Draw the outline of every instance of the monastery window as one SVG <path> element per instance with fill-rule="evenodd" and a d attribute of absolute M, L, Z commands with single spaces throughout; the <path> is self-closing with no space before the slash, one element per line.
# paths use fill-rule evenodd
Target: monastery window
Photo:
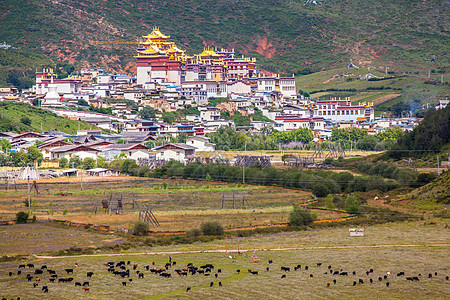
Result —
<path fill-rule="evenodd" d="M 353 109 L 352 111 L 351 109 L 351 115 L 355 114 L 354 113 Z"/>
<path fill-rule="evenodd" d="M 337 115 L 340 115 L 340 111 L 337 111 Z"/>
<path fill-rule="evenodd" d="M 332 115 L 335 115 L 335 111 L 332 111 Z"/>

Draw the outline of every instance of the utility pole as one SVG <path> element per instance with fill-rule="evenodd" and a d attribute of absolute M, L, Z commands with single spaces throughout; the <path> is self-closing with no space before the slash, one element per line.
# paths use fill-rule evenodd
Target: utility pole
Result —
<path fill-rule="evenodd" d="M 245 184 L 245 159 L 243 162 L 243 184 Z M 244 149 L 246 152 L 246 142 L 247 144 L 246 140 L 245 143 Z"/>
<path fill-rule="evenodd" d="M 437 156 L 437 169 L 438 177 L 440 175 L 439 162 L 439 156 Z"/>
<path fill-rule="evenodd" d="M 29 175 L 27 176 L 28 182 L 27 186 L 28 198 L 28 205 L 29 209 L 31 209 L 31 205 L 30 194 L 30 188 L 29 183 L 30 177 Z"/>

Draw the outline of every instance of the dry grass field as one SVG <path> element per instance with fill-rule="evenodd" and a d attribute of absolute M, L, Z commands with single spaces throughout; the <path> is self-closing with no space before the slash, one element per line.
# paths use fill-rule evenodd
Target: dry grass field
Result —
<path fill-rule="evenodd" d="M 329 228 L 255 236 L 240 239 L 241 250 L 249 250 L 240 255 L 233 253 L 232 259 L 222 252 L 207 252 L 225 250 L 225 240 L 216 240 L 209 243 L 148 248 L 140 248 L 117 255 L 99 252 L 91 256 L 57 257 L 34 257 L 0 263 L 0 296 L 9 298 L 34 299 L 79 299 L 83 298 L 104 299 L 200 299 L 375 299 L 448 299 L 450 292 L 449 282 L 444 278 L 450 274 L 449 251 L 449 222 L 435 219 L 367 226 L 365 237 L 348 237 L 348 228 Z M 33 275 L 35 268 L 17 269 L 18 265 L 32 263 L 38 268 L 44 264 L 57 273 L 59 278 L 73 277 L 73 281 L 69 283 L 49 283 L 49 274 Z M 184 268 L 189 262 L 197 266 L 212 263 L 215 267 L 210 276 L 196 275 L 180 276 L 173 270 Z M 103 264 L 109 261 L 130 261 L 130 277 L 122 278 L 109 272 Z M 167 271 L 173 277 L 164 278 L 146 270 L 143 266 L 162 268 L 170 256 L 178 264 Z M 89 281 L 89 291 L 85 292 L 80 286 L 75 286 L 75 282 Z M 329 273 L 328 265 L 333 271 L 348 272 L 349 276 L 333 275 Z M 261 263 L 250 263 L 250 257 L 255 252 Z M 407 281 L 406 277 L 418 276 L 419 281 Z M 74 274 L 66 274 L 65 268 L 74 268 Z M 24 279 L 30 272 L 34 278 L 30 281 Z M 282 266 L 291 268 L 289 272 L 280 271 Z M 139 279 L 136 271 L 142 272 L 145 278 Z M 48 287 L 48 295 L 41 290 L 44 285 Z M 258 271 L 258 275 L 251 275 L 247 270 Z M 94 271 L 92 278 L 87 278 L 86 273 Z M 301 265 L 301 269 L 293 270 L 296 265 Z M 406 276 L 396 276 L 403 271 Z M 39 282 L 33 281 L 36 277 L 40 278 Z M 374 273 L 366 274 L 372 268 Z M 267 263 L 269 259 L 273 260 L 272 264 Z M 365 283 L 358 283 L 360 278 Z M 121 285 L 126 280 L 127 286 Z M 317 262 L 323 263 L 319 268 Z M 17 275 L 19 269 L 23 274 Z M 39 284 L 35 289 L 33 283 Z M 136 262 L 137 268 L 132 270 Z M 188 286 L 191 290 L 186 292 Z"/>
<path fill-rule="evenodd" d="M 202 222 L 217 220 L 225 227 L 232 228 L 259 225 L 268 225 L 276 223 L 285 223 L 292 208 L 292 204 L 306 202 L 311 196 L 310 192 L 273 187 L 251 186 L 244 186 L 240 184 L 229 184 L 183 180 L 167 180 L 131 179 L 130 177 L 114 178 L 88 178 L 84 178 L 83 191 L 81 191 L 80 179 L 48 180 L 38 180 L 39 195 L 34 190 L 31 192 L 32 212 L 40 220 L 54 219 L 65 220 L 80 223 L 89 223 L 97 225 L 108 225 L 114 228 L 130 228 L 133 223 L 138 221 L 139 211 L 145 207 L 150 207 L 162 226 L 154 229 L 160 231 L 173 231 L 186 230 L 199 227 Z M 27 199 L 27 187 L 25 183 L 16 188 L 10 185 L 7 192 L 3 186 L 3 191 L 0 196 L 0 220 L 12 220 L 17 212 L 27 210 L 24 203 Z M 102 208 L 101 200 L 110 200 L 112 196 L 114 200 L 122 199 L 123 207 L 123 213 L 119 214 L 112 213 Z M 339 217 L 346 214 L 330 212 L 318 212 L 318 218 L 323 219 Z"/>

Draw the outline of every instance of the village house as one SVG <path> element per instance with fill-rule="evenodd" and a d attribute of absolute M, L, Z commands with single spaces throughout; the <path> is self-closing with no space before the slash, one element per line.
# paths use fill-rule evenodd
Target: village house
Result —
<path fill-rule="evenodd" d="M 83 160 L 86 158 L 91 158 L 95 160 L 97 160 L 97 156 L 100 151 L 100 150 L 83 145 L 65 145 L 67 146 L 63 146 L 51 149 L 49 151 L 51 154 L 51 159 L 60 159 L 65 158 L 68 160 L 73 157 L 76 156 Z"/>
<path fill-rule="evenodd" d="M 176 160 L 184 163 L 191 159 L 195 158 L 196 147 L 181 143 L 172 143 L 162 146 L 152 149 L 156 151 L 156 159 L 162 159 L 167 161 L 172 160 Z"/>
<path fill-rule="evenodd" d="M 66 142 L 64 138 L 57 138 L 45 143 L 38 146 L 37 147 L 38 150 L 43 154 L 43 158 L 46 159 L 51 159 L 51 154 L 50 150 L 55 148 L 63 146 L 71 145 L 73 144 L 67 141 Z"/>
<path fill-rule="evenodd" d="M 196 150 L 199 151 L 215 151 L 215 144 L 211 143 L 209 138 L 205 136 L 199 135 L 201 136 L 193 136 L 186 139 L 186 144 L 190 146 L 193 146 L 197 148 Z"/>
<path fill-rule="evenodd" d="M 98 148 L 101 152 L 97 155 L 104 157 L 107 161 L 111 161 L 120 156 L 121 156 L 127 159 L 132 159 L 137 161 L 139 158 L 148 159 L 149 157 L 149 150 L 150 148 L 144 145 L 140 144 L 111 144 Z"/>

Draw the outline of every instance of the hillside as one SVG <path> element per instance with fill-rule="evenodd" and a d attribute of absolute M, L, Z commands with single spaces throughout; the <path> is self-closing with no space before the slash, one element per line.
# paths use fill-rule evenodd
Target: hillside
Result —
<path fill-rule="evenodd" d="M 52 113 L 32 106 L 24 103 L 10 103 L 2 102 L 0 105 L 0 113 L 1 117 L 0 126 L 0 132 L 4 132 L 9 131 L 18 133 L 22 132 L 31 131 L 38 132 L 54 130 L 61 131 L 71 134 L 75 134 L 78 128 L 83 129 L 98 128 L 83 121 L 78 121 L 60 117 Z"/>
<path fill-rule="evenodd" d="M 402 107 L 405 113 L 413 112 L 418 109 L 427 104 L 432 105 L 437 104 L 438 100 L 449 96 L 449 90 L 448 85 L 450 81 L 450 76 L 447 74 L 435 73 L 430 72 L 429 77 L 427 70 L 422 70 L 411 72 L 396 72 L 388 71 L 387 73 L 375 70 L 370 70 L 366 68 L 355 69 L 337 68 L 318 72 L 303 76 L 296 77 L 296 87 L 310 93 L 312 98 L 317 99 L 344 98 L 349 97 L 353 103 L 364 102 L 373 102 L 376 107 L 376 115 L 386 112 L 397 113 L 389 108 L 396 103 L 406 103 L 405 107 Z M 359 80 L 359 78 L 367 75 L 369 71 L 374 75 L 383 79 Z M 442 85 L 441 81 L 441 75 L 444 82 Z"/>
<path fill-rule="evenodd" d="M 41 54 L 37 54 L 26 50 L 14 49 L 0 49 L 0 86 L 15 86 L 21 89 L 30 87 L 34 83 L 35 73 L 36 69 L 46 65 L 54 65 L 54 63 L 47 57 Z"/>
<path fill-rule="evenodd" d="M 90 42 L 100 40 L 117 40 L 136 41 L 151 30 L 152 26 L 157 26 L 191 54 L 198 52 L 205 46 L 211 46 L 235 48 L 238 53 L 256 57 L 264 69 L 289 74 L 305 74 L 309 72 L 346 66 L 350 57 L 360 66 L 383 70 L 386 65 L 390 71 L 408 71 L 422 69 L 444 70 L 448 65 L 449 24 L 450 6 L 442 1 L 394 1 L 318 0 L 319 5 L 308 4 L 304 6 L 305 1 L 269 0 L 223 1 L 205 0 L 144 1 L 126 0 L 121 1 L 77 0 L 43 1 L 33 0 L 7 0 L 1 2 L 0 27 L 0 39 L 20 49 L 27 49 L 48 55 L 57 60 L 88 67 L 101 67 L 111 71 L 134 72 L 135 45 L 98 45 Z M 436 62 L 429 60 L 436 54 Z"/>
<path fill-rule="evenodd" d="M 404 203 L 410 206 L 414 206 L 418 208 L 429 209 L 441 209 L 450 204 L 450 172 L 447 171 L 442 174 L 432 182 L 424 186 L 414 190 L 399 200 L 397 204 L 402 204 Z"/>

